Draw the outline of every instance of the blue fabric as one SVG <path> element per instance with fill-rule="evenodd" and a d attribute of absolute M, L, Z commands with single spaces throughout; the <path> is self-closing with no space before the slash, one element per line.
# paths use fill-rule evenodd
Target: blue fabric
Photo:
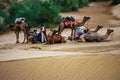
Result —
<path fill-rule="evenodd" d="M 42 42 L 46 42 L 47 41 L 45 36 L 43 32 L 41 31 L 36 38 L 37 38 L 38 41 Z"/>
<path fill-rule="evenodd" d="M 85 32 L 79 27 L 77 27 L 76 32 L 76 34 L 83 34 Z"/>
<path fill-rule="evenodd" d="M 38 40 L 38 36 L 37 35 L 32 37 L 35 38 L 33 39 Z"/>

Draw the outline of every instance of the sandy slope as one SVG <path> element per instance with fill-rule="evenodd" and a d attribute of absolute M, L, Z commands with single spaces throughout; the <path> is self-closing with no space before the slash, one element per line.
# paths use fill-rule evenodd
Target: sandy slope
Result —
<path fill-rule="evenodd" d="M 111 8 L 108 3 L 104 2 L 100 2 L 98 3 L 94 3 L 90 4 L 90 7 L 85 7 L 76 12 L 61 13 L 62 16 L 67 16 L 65 15 L 71 16 L 71 15 L 75 17 L 80 21 L 82 20 L 83 16 L 89 16 L 92 18 L 87 25 L 92 29 L 94 29 L 99 23 L 99 25 L 103 25 L 105 27 L 98 33 L 103 34 L 105 34 L 107 28 L 113 28 L 115 32 L 109 38 L 110 41 L 106 42 L 99 42 L 88 43 L 80 42 L 76 41 L 76 42 L 67 41 L 67 43 L 63 44 L 46 45 L 45 43 L 31 44 L 15 44 L 15 36 L 13 32 L 7 33 L 3 35 L 0 36 L 0 59 L 4 62 L 0 62 L 0 80 L 119 80 L 120 78 L 120 54 L 119 56 L 120 48 L 120 23 L 118 19 L 112 15 L 110 10 Z M 66 36 L 70 35 L 70 29 L 65 29 L 62 35 Z M 40 59 L 34 59 L 22 60 L 18 61 L 20 59 L 26 59 L 28 58 L 38 58 Z M 13 60 L 15 59 L 17 61 L 7 61 L 5 63 L 4 60 Z M 20 39 L 22 42 L 23 36 L 24 35 L 20 35 Z M 46 58 L 39 58 L 40 57 L 48 57 Z M 59 56 L 57 57 L 50 57 L 52 56 Z M 71 56 L 65 56 L 67 55 L 73 55 Z"/>
<path fill-rule="evenodd" d="M 118 4 L 118 5 L 113 7 L 112 10 L 113 15 L 120 19 L 120 4 Z"/>
<path fill-rule="evenodd" d="M 90 54 L 92 55 L 83 55 L 71 56 L 53 57 L 47 58 L 33 59 L 17 61 L 7 62 L 1 62 L 0 65 L 0 80 L 119 80 L 120 78 L 120 55 L 111 55 L 113 54 L 105 55 L 94 55 Z"/>

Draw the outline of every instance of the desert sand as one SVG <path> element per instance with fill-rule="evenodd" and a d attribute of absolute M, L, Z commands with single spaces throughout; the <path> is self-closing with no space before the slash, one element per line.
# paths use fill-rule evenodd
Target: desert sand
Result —
<path fill-rule="evenodd" d="M 36 59 L 32 59 L 16 61 L 0 62 L 0 80 L 119 80 L 120 78 L 120 55 L 106 54 L 108 55 L 102 54 L 98 55 L 92 54 L 90 55 L 82 55 L 70 56 L 54 57 L 42 58 Z"/>
<path fill-rule="evenodd" d="M 117 8 L 119 11 L 120 7 L 118 6 L 109 6 L 109 3 L 105 2 L 98 2 L 96 3 L 92 3 L 87 7 L 82 8 L 78 11 L 74 12 L 61 13 L 60 15 L 65 16 L 69 16 L 71 15 L 75 17 L 78 21 L 82 21 L 83 16 L 90 16 L 91 20 L 85 25 L 88 25 L 92 30 L 98 25 L 103 25 L 104 27 L 103 29 L 98 32 L 101 34 L 105 34 L 107 28 L 114 29 L 114 33 L 110 36 L 107 42 L 88 42 L 88 43 L 76 41 L 70 42 L 72 41 L 67 41 L 67 43 L 60 44 L 48 45 L 44 43 L 32 44 L 31 43 L 27 44 L 15 44 L 15 36 L 13 32 L 10 32 L 0 36 L 0 80 L 120 80 L 120 22 L 119 18 L 117 18 L 118 13 Z M 63 31 L 62 35 L 66 37 L 66 36 L 70 35 L 70 29 L 67 29 Z M 23 36 L 24 35 L 20 35 L 20 39 L 22 42 Z"/>

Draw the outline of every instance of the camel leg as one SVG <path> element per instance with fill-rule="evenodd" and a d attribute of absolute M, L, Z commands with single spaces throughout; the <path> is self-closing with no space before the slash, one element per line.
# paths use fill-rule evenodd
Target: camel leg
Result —
<path fill-rule="evenodd" d="M 63 43 L 64 41 L 63 37 L 60 42 Z"/>
<path fill-rule="evenodd" d="M 52 44 L 56 43 L 55 42 L 53 38 L 52 40 Z"/>
<path fill-rule="evenodd" d="M 29 41 L 29 37 L 27 33 L 27 44 Z"/>
<path fill-rule="evenodd" d="M 28 27 L 26 31 L 26 35 L 27 43 L 29 42 L 29 34 L 30 28 Z"/>
<path fill-rule="evenodd" d="M 64 26 L 61 26 L 60 30 L 60 34 L 63 32 L 64 28 Z"/>
<path fill-rule="evenodd" d="M 16 39 L 16 43 L 19 43 L 19 31 L 15 31 Z"/>
<path fill-rule="evenodd" d="M 64 24 L 62 24 L 64 23 L 60 24 L 58 30 L 58 34 L 61 34 L 64 29 Z"/>
<path fill-rule="evenodd" d="M 74 39 L 76 36 L 76 29 L 74 29 Z"/>
<path fill-rule="evenodd" d="M 73 40 L 73 29 L 71 29 L 71 40 Z"/>
<path fill-rule="evenodd" d="M 85 37 L 86 34 L 82 34 L 80 37 L 80 39 L 84 42 L 86 42 Z"/>
<path fill-rule="evenodd" d="M 63 38 L 62 37 L 61 43 L 66 43 L 65 39 Z"/>
<path fill-rule="evenodd" d="M 27 38 L 27 34 L 24 33 L 24 38 L 23 43 L 25 43 L 25 41 Z"/>
<path fill-rule="evenodd" d="M 25 38 L 26 40 L 27 36 L 25 32 L 26 31 L 23 31 L 24 35 L 24 38 L 23 43 L 25 43 Z"/>
<path fill-rule="evenodd" d="M 23 44 L 25 41 L 25 39 L 27 44 L 29 41 L 29 35 L 26 33 L 24 33 L 24 37 Z"/>
<path fill-rule="evenodd" d="M 51 44 L 54 44 L 55 42 L 53 35 L 51 38 Z"/>
<path fill-rule="evenodd" d="M 59 24 L 58 30 L 58 34 L 61 34 L 61 26 Z"/>

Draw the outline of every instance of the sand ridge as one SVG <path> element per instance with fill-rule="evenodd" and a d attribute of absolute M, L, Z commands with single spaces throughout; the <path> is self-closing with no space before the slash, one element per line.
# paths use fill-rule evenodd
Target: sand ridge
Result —
<path fill-rule="evenodd" d="M 23 60 L 19 61 L 5 62 L 0 62 L 0 79 L 3 80 L 39 80 L 119 80 L 120 78 L 120 55 L 106 54 L 99 55 L 93 54 L 89 54 L 91 55 L 82 55 L 70 56 L 54 57 L 34 59 Z"/>

